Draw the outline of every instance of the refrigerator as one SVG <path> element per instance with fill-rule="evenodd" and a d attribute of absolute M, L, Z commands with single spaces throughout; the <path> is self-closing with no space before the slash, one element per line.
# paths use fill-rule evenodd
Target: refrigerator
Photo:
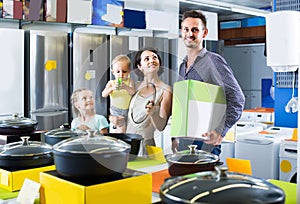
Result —
<path fill-rule="evenodd" d="M 0 42 L 1 46 L 0 53 L 0 82 L 1 80 L 0 93 L 1 102 L 0 109 L 0 116 L 7 116 L 12 114 L 17 113 L 22 116 L 24 115 L 24 31 L 18 29 L 0 28 Z"/>
<path fill-rule="evenodd" d="M 95 101 L 95 105 L 96 113 L 102 115 L 107 116 L 107 102 L 101 97 L 101 93 L 104 88 L 109 77 L 109 52 L 108 37 L 105 32 L 98 29 L 90 28 L 76 28 L 73 33 L 73 56 L 72 91 L 73 91 L 79 88 L 85 88 L 89 89 L 94 92 Z"/>
<path fill-rule="evenodd" d="M 170 62 L 172 58 L 171 55 L 177 56 L 170 49 L 171 40 L 164 38 L 145 36 L 116 35 L 115 30 L 103 30 L 90 27 L 92 28 L 83 28 L 75 29 L 73 36 L 73 82 L 73 90 L 80 88 L 87 88 L 92 90 L 95 95 L 95 102 L 96 112 L 107 117 L 109 114 L 109 98 L 102 98 L 101 94 L 108 80 L 113 79 L 110 68 L 111 62 L 113 58 L 120 54 L 125 54 L 131 59 L 133 64 L 135 52 L 144 47 L 152 47 L 158 50 L 159 55 L 161 56 L 163 63 L 161 67 L 162 71 L 160 75 L 161 79 L 166 83 L 172 86 L 175 79 L 174 75 L 177 75 L 177 67 L 170 65 L 175 65 L 175 63 Z M 130 76 L 134 81 L 142 80 L 131 70 Z"/>
<path fill-rule="evenodd" d="M 27 105 L 28 109 L 27 112 L 30 117 L 38 121 L 38 130 L 49 130 L 57 128 L 65 123 L 69 123 L 69 99 L 70 95 L 69 88 L 69 48 L 68 44 L 69 40 L 69 33 L 62 31 L 30 30 L 26 31 L 27 54 L 26 69 Z"/>

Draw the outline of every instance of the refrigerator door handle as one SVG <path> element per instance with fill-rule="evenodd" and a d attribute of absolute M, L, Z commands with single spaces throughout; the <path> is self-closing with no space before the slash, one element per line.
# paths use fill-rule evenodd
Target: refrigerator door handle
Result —
<path fill-rule="evenodd" d="M 33 111 L 30 112 L 33 114 L 43 113 L 58 112 L 64 112 L 68 111 L 68 108 L 60 108 L 56 109 L 40 109 Z"/>

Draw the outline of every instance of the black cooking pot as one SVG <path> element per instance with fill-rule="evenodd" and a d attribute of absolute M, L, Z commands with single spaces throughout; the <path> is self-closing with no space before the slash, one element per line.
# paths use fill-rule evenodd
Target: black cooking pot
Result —
<path fill-rule="evenodd" d="M 247 175 L 236 173 L 228 173 L 226 167 L 222 167 L 216 171 L 208 171 L 170 178 L 166 180 L 160 188 L 160 196 L 162 200 L 162 203 L 171 204 L 176 204 L 180 203 L 188 204 L 192 203 L 197 204 L 250 204 L 256 203 L 265 204 L 284 204 L 285 200 L 285 195 L 282 189 L 264 180 Z"/>
<path fill-rule="evenodd" d="M 24 169 L 35 168 L 54 164 L 53 163 L 52 148 L 49 144 L 36 141 L 28 141 L 30 137 L 26 136 L 20 138 L 23 140 L 19 142 L 10 143 L 2 146 L 0 151 L 0 167 L 9 170 L 19 170 Z"/>
<path fill-rule="evenodd" d="M 5 135 L 9 135 L 26 134 L 31 133 L 36 129 L 38 122 L 35 120 L 28 118 L 22 117 L 17 114 L 13 114 L 11 117 L 5 118 L 1 120 L 0 121 L 0 134 Z"/>
<path fill-rule="evenodd" d="M 135 160 L 139 152 L 141 142 L 143 139 L 143 137 L 141 135 L 137 134 L 133 134 L 115 133 L 106 133 L 103 135 L 119 139 L 126 142 L 126 143 L 130 144 L 131 148 L 130 154 L 129 157 L 129 161 L 131 161 Z"/>
<path fill-rule="evenodd" d="M 63 124 L 63 125 L 56 129 L 48 131 L 48 132 L 44 134 L 45 138 L 45 142 L 48 144 L 53 145 L 63 140 L 73 137 L 79 136 L 78 133 L 75 132 L 70 129 L 70 125 L 68 124 Z"/>
<path fill-rule="evenodd" d="M 64 140 L 58 143 L 53 146 L 54 161 L 56 168 L 57 173 L 62 176 L 68 178 L 77 178 L 77 179 L 106 177 L 120 175 L 126 170 L 129 157 L 130 145 L 121 140 L 106 136 L 95 136 L 92 135 L 88 136 L 79 136 Z"/>
<path fill-rule="evenodd" d="M 190 150 L 181 151 L 176 153 L 172 154 L 165 155 L 168 165 L 168 170 L 170 175 L 173 176 L 177 176 L 194 173 L 204 171 L 214 170 L 216 165 L 217 166 L 218 166 L 224 163 L 220 162 L 219 163 L 219 158 L 218 156 L 208 152 L 202 150 L 198 150 L 196 149 L 197 145 L 189 145 Z"/>

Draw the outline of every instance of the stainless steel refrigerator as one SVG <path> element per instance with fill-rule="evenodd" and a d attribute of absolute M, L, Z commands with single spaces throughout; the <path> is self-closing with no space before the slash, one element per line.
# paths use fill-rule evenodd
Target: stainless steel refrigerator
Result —
<path fill-rule="evenodd" d="M 26 32 L 27 53 L 30 55 L 25 58 L 28 59 L 26 65 L 27 71 L 28 93 L 26 94 L 29 108 L 28 113 L 30 117 L 38 121 L 38 130 L 50 130 L 56 128 L 65 123 L 69 122 L 68 109 L 69 111 L 69 80 L 68 33 L 61 31 L 52 31 L 30 30 Z"/>
<path fill-rule="evenodd" d="M 107 102 L 101 97 L 102 88 L 104 88 L 107 81 L 109 77 L 109 52 L 108 37 L 105 32 L 98 29 L 88 28 L 76 28 L 73 34 L 73 43 L 72 41 L 73 49 L 73 76 L 72 91 L 73 91 L 79 88 L 85 88 L 89 89 L 93 91 L 95 95 L 95 104 L 96 112 L 102 115 L 107 116 Z"/>

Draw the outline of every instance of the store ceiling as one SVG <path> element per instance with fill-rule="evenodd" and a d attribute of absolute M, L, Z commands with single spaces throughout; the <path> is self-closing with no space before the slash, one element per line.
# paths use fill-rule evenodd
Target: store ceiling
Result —
<path fill-rule="evenodd" d="M 249 17 L 253 17 L 254 16 L 239 13 L 228 10 L 221 9 L 217 8 L 213 8 L 209 6 L 199 5 L 197 5 L 197 2 L 204 2 L 206 1 L 196 0 L 179 0 L 180 4 L 180 13 L 181 15 L 184 11 L 193 9 L 196 10 L 200 10 L 218 13 L 219 22 L 220 21 L 224 21 L 241 19 Z M 218 1 L 220 5 L 224 5 L 225 4 L 230 6 L 231 5 L 235 5 L 252 8 L 259 9 L 271 8 L 273 0 L 219 0 L 217 1 L 210 1 L 213 2 L 218 3 Z"/>

